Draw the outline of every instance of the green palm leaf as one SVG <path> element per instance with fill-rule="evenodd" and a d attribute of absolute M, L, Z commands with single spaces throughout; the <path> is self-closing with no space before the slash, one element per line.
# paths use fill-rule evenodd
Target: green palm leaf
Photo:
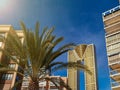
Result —
<path fill-rule="evenodd" d="M 84 70 L 88 72 L 89 72 L 88 68 L 80 63 L 71 62 L 67 63 L 65 63 L 61 61 L 56 62 L 55 60 L 60 56 L 68 51 L 73 49 L 76 45 L 73 43 L 69 43 L 64 45 L 60 45 L 62 46 L 57 48 L 57 46 L 65 39 L 62 37 L 58 37 L 53 34 L 54 28 L 47 29 L 49 28 L 47 27 L 45 27 L 40 33 L 39 26 L 39 22 L 37 22 L 34 30 L 28 29 L 27 28 L 23 22 L 20 22 L 23 34 L 23 41 L 21 42 L 20 38 L 16 31 L 12 30 L 9 31 L 7 37 L 8 38 L 0 37 L 0 40 L 4 42 L 5 43 L 5 47 L 4 48 L 0 48 L 0 52 L 1 50 L 4 54 L 6 56 L 10 59 L 8 60 L 12 60 L 21 68 L 22 72 L 16 71 L 14 72 L 20 73 L 24 76 L 25 73 L 29 78 L 30 76 L 31 82 L 36 82 L 38 86 L 39 80 L 44 79 L 46 79 L 47 81 L 46 75 L 50 74 L 48 72 L 48 71 L 51 73 L 50 71 L 52 70 L 54 71 L 58 70 L 62 68 L 72 68 L 77 69 Z M 69 88 L 68 85 L 63 85 L 64 87 Z M 48 79 L 51 81 L 55 84 L 55 81 Z M 1 70 L 2 72 L 2 67 Z M 3 71 L 5 70 L 4 68 Z M 38 90 L 37 88 L 36 90 Z"/>

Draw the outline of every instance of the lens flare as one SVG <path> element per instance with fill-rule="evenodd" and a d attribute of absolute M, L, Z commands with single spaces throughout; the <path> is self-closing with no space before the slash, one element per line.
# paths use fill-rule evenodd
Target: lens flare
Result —
<path fill-rule="evenodd" d="M 8 1 L 9 0 L 0 0 L 0 8 L 3 8 L 7 5 Z"/>

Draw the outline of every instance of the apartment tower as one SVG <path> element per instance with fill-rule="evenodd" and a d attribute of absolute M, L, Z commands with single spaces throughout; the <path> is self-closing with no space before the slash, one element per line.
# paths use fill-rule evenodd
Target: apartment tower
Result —
<path fill-rule="evenodd" d="M 113 90 L 120 90 L 120 5 L 116 7 L 107 11 L 102 14 L 104 24 L 104 28 L 106 32 L 106 37 L 105 35 L 106 41 L 107 55 L 108 59 L 109 73 L 110 74 L 111 88 Z"/>
<path fill-rule="evenodd" d="M 88 74 L 90 73 L 84 72 L 85 76 L 85 90 L 98 90 L 97 81 L 97 75 L 96 71 L 97 73 L 96 65 L 95 50 L 94 45 L 92 44 L 88 44 L 90 45 L 80 45 L 75 47 L 75 49 L 68 52 L 68 61 L 71 62 L 79 62 L 77 63 L 81 62 L 85 65 L 89 67 L 88 68 L 92 73 L 92 75 Z M 71 85 L 72 90 L 80 90 L 80 83 L 78 82 L 84 82 L 80 80 L 79 81 L 80 74 L 79 76 L 79 71 L 74 69 L 68 69 L 68 83 L 70 87 Z"/>
<path fill-rule="evenodd" d="M 8 71 L 6 72 L 0 72 L 0 90 L 10 90 L 10 87 L 11 89 L 14 85 L 16 81 L 17 82 L 20 78 L 21 79 L 23 78 L 18 74 L 16 72 L 12 72 Z M 0 62 L 4 63 L 9 66 L 9 67 L 13 69 L 18 70 L 18 65 L 14 62 L 10 60 L 8 59 L 10 58 L 8 58 L 4 55 L 2 51 L 0 51 Z M 13 27 L 10 25 L 0 25 L 0 35 L 4 37 L 5 38 L 6 38 L 9 31 L 10 30 L 12 29 L 13 31 Z M 22 41 L 23 34 L 21 30 L 15 30 Z M 0 42 L 0 47 L 4 49 L 5 44 L 1 41 Z M 16 90 L 20 90 L 20 84 L 16 89 Z"/>

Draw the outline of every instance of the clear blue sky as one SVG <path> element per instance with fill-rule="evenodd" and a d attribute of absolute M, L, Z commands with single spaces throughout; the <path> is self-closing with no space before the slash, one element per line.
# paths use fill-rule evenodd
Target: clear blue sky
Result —
<path fill-rule="evenodd" d="M 102 12 L 103 12 L 112 8 L 118 5 L 118 0 L 0 0 L 0 24 L 10 24 L 14 26 L 16 30 L 17 29 L 20 29 L 19 25 L 19 21 L 21 21 L 21 20 L 25 22 L 27 26 L 33 28 L 35 24 L 36 20 L 40 22 L 42 27 L 47 26 L 52 27 L 50 26 L 55 26 L 55 34 L 57 34 L 59 36 L 64 36 L 65 38 L 63 44 L 69 42 L 74 42 L 78 44 L 91 44 L 91 43 L 95 44 L 96 48 L 97 62 L 98 76 L 99 90 L 110 90 L 110 85 L 108 71 L 107 58 L 105 44 L 105 32 L 103 28 L 102 16 Z M 57 59 L 59 60 L 63 60 L 63 61 L 67 60 L 67 55 L 64 55 Z M 64 71 L 62 72 L 55 73 L 63 76 L 66 76 L 66 72 Z"/>

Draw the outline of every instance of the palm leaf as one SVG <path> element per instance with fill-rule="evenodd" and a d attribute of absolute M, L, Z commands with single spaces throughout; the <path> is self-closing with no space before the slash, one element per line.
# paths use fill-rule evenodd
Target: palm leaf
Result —
<path fill-rule="evenodd" d="M 5 44 L 4 50 L 3 48 L 0 48 L 0 52 L 1 50 L 6 56 L 10 58 L 9 60 L 13 60 L 22 70 L 24 72 L 17 72 L 20 73 L 22 74 L 20 75 L 24 75 L 25 72 L 31 79 L 34 83 L 34 78 L 37 79 L 45 79 L 47 74 L 48 74 L 47 71 L 52 69 L 52 71 L 55 71 L 64 68 L 72 68 L 77 69 L 84 70 L 88 72 L 89 72 L 88 68 L 80 63 L 70 62 L 69 63 L 59 62 L 61 61 L 55 62 L 56 58 L 57 58 L 68 51 L 68 50 L 72 50 L 76 45 L 74 43 L 70 43 L 63 45 L 62 46 L 57 48 L 58 45 L 62 42 L 64 38 L 62 37 L 58 37 L 53 34 L 54 28 L 47 29 L 49 28 L 47 27 L 43 28 L 43 29 L 40 33 L 39 26 L 39 22 L 37 22 L 35 27 L 34 31 L 30 29 L 27 29 L 27 28 L 23 22 L 20 22 L 21 27 L 23 31 L 23 41 L 22 43 L 18 35 L 14 30 L 10 30 L 8 33 L 7 38 L 0 37 L 0 40 L 3 40 Z M 55 84 L 54 82 L 56 82 L 56 83 L 58 82 L 54 81 L 50 80 Z M 69 86 L 66 86 L 62 85 L 67 88 Z M 5 70 L 4 68 L 3 72 Z M 16 72 L 18 71 L 14 71 Z"/>
<path fill-rule="evenodd" d="M 88 68 L 86 65 L 81 64 L 77 62 L 69 62 L 65 63 L 61 63 L 60 65 L 56 66 L 51 70 L 54 71 L 54 72 L 61 69 L 66 69 L 66 68 L 70 69 L 83 70 L 89 73 L 89 74 L 93 74 L 92 73 Z"/>

